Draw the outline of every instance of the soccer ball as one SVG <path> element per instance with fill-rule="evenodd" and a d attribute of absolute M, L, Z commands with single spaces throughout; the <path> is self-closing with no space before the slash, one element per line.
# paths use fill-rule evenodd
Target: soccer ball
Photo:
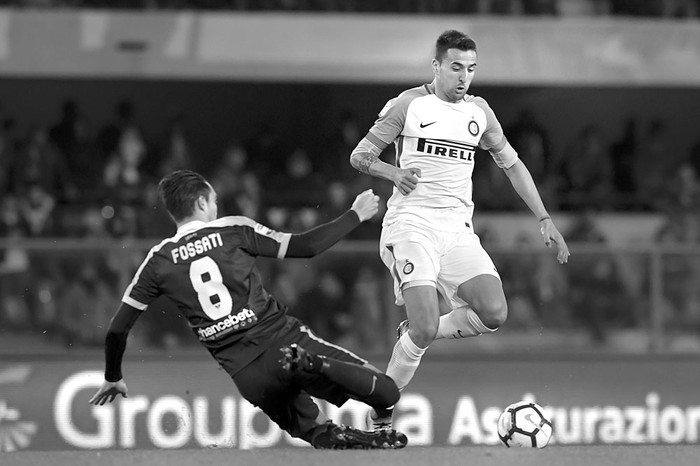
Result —
<path fill-rule="evenodd" d="M 552 434 L 552 424 L 544 415 L 543 408 L 534 402 L 519 401 L 508 406 L 499 417 L 497 425 L 497 429 L 499 437 L 503 443 L 508 446 L 543 448 L 548 444 Z"/>

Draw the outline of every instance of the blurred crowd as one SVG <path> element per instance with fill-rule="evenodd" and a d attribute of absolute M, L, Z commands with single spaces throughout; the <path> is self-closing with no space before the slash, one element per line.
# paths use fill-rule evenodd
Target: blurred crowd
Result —
<path fill-rule="evenodd" d="M 0 0 L 0 5 L 33 8 L 64 7 L 75 8 L 172 9 L 252 11 L 368 12 L 377 13 L 427 14 L 468 14 L 568 16 L 573 15 L 609 15 L 676 18 L 697 17 L 700 13 L 700 2 L 696 0 Z"/>
<path fill-rule="evenodd" d="M 114 240 L 119 244 L 140 238 L 156 239 L 173 235 L 174 226 L 157 200 L 155 187 L 161 176 L 175 169 L 195 167 L 198 153 L 188 137 L 184 114 L 172 114 L 158 137 L 149 138 L 140 124 L 135 104 L 127 99 L 115 103 L 112 120 L 95 125 L 72 99 L 63 103 L 53 124 L 19 131 L 25 126 L 0 110 L 0 235 L 6 247 L 0 248 L 0 327 L 6 330 L 43 329 L 67 345 L 101 345 L 105 328 L 128 281 L 144 257 L 145 249 L 125 253 L 122 247 L 84 252 L 23 248 L 23 238 L 79 238 L 86 241 Z M 608 141 L 594 122 L 571 134 L 569 146 L 559 155 L 551 147 L 548 129 L 526 108 L 512 122 L 503 122 L 510 141 L 526 162 L 550 210 L 570 212 L 577 216 L 569 231 L 563 232 L 569 242 L 604 244 L 607 238 L 595 223 L 595 212 L 636 210 L 663 214 L 667 219 L 654 239 L 663 244 L 700 245 L 700 140 L 689 153 L 670 157 L 665 149 L 672 146 L 663 120 L 642 121 L 632 117 L 620 123 L 619 136 Z M 272 126 L 264 126 L 247 140 L 234 140 L 222 148 L 216 163 L 204 172 L 220 196 L 220 215 L 245 215 L 280 231 L 304 231 L 347 210 L 355 194 L 371 186 L 384 200 L 390 195 L 391 185 L 354 172 L 347 161 L 349 153 L 366 130 L 349 110 L 342 117 L 327 153 L 322 158 L 306 147 L 287 147 Z M 535 254 L 493 255 L 503 278 L 512 311 L 511 327 L 533 328 L 554 322 L 587 328 L 593 341 L 605 343 L 610 327 L 649 325 L 649 304 L 646 257 L 638 265 L 639 279 L 630 279 L 630 265 L 611 254 L 584 255 L 571 261 L 563 275 L 550 257 Z M 374 250 L 360 254 L 347 254 L 313 262 L 263 263 L 271 290 L 325 337 L 354 348 L 375 349 L 387 339 L 380 335 L 399 315 L 387 315 L 391 286 Z M 700 299 L 697 286 L 700 266 L 696 257 L 681 254 L 664 259 L 664 312 L 669 322 L 680 328 L 700 327 Z M 474 176 L 474 198 L 478 211 L 524 209 L 523 204 L 494 163 L 477 163 Z M 145 317 L 143 340 L 154 346 L 174 347 L 195 342 L 180 319 L 171 319 L 172 306 L 165 302 L 154 304 Z M 380 214 L 354 231 L 348 239 L 377 241 L 380 232 Z M 485 244 L 495 241 L 491 231 L 479 231 Z M 535 247 L 522 237 L 523 251 Z"/>

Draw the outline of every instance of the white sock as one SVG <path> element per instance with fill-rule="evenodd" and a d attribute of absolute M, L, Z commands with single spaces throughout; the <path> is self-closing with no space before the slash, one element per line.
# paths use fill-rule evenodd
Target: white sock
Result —
<path fill-rule="evenodd" d="M 396 343 L 390 360 L 387 367 L 386 374 L 394 380 L 399 390 L 403 390 L 408 385 L 420 363 L 420 361 L 427 348 L 421 348 L 414 344 L 409 335 L 409 332 L 405 332 Z"/>
<path fill-rule="evenodd" d="M 489 328 L 484 325 L 479 317 L 472 309 L 465 306 L 454 309 L 448 313 L 440 317 L 436 339 L 455 339 L 471 337 L 480 335 L 484 333 L 490 333 L 496 330 Z"/>

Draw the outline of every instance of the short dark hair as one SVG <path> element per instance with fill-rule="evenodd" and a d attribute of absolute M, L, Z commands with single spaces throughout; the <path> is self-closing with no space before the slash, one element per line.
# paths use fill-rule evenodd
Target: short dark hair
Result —
<path fill-rule="evenodd" d="M 211 187 L 203 176 L 195 172 L 188 170 L 177 170 L 166 176 L 159 182 L 158 189 L 160 198 L 172 218 L 177 222 L 192 215 L 194 211 L 194 205 L 201 195 L 208 198 L 211 191 Z"/>
<path fill-rule="evenodd" d="M 476 42 L 466 34 L 456 30 L 449 30 L 442 33 L 437 39 L 435 47 L 435 59 L 440 63 L 449 49 L 454 48 L 464 51 L 472 50 L 476 52 Z"/>

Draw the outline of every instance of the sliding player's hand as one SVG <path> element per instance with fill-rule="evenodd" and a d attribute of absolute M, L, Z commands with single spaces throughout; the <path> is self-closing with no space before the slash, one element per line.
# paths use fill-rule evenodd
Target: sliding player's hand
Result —
<path fill-rule="evenodd" d="M 128 389 L 126 384 L 122 378 L 119 381 L 115 382 L 104 381 L 101 387 L 89 401 L 90 404 L 97 405 L 103 405 L 107 402 L 111 402 L 120 394 L 125 398 L 127 398 Z"/>
<path fill-rule="evenodd" d="M 547 219 L 540 222 L 540 230 L 546 246 L 551 247 L 553 242 L 556 246 L 557 250 L 557 259 L 560 264 L 563 264 L 567 262 L 570 255 L 568 247 L 563 237 L 554 224 L 551 219 Z"/>
<path fill-rule="evenodd" d="M 379 196 L 375 195 L 371 189 L 368 189 L 358 195 L 350 208 L 356 212 L 361 222 L 369 219 L 375 215 L 378 211 L 379 203 Z"/>
<path fill-rule="evenodd" d="M 417 185 L 421 176 L 421 170 L 418 168 L 413 168 L 405 169 L 397 168 L 392 180 L 395 185 L 401 194 L 406 195 L 413 191 Z"/>

